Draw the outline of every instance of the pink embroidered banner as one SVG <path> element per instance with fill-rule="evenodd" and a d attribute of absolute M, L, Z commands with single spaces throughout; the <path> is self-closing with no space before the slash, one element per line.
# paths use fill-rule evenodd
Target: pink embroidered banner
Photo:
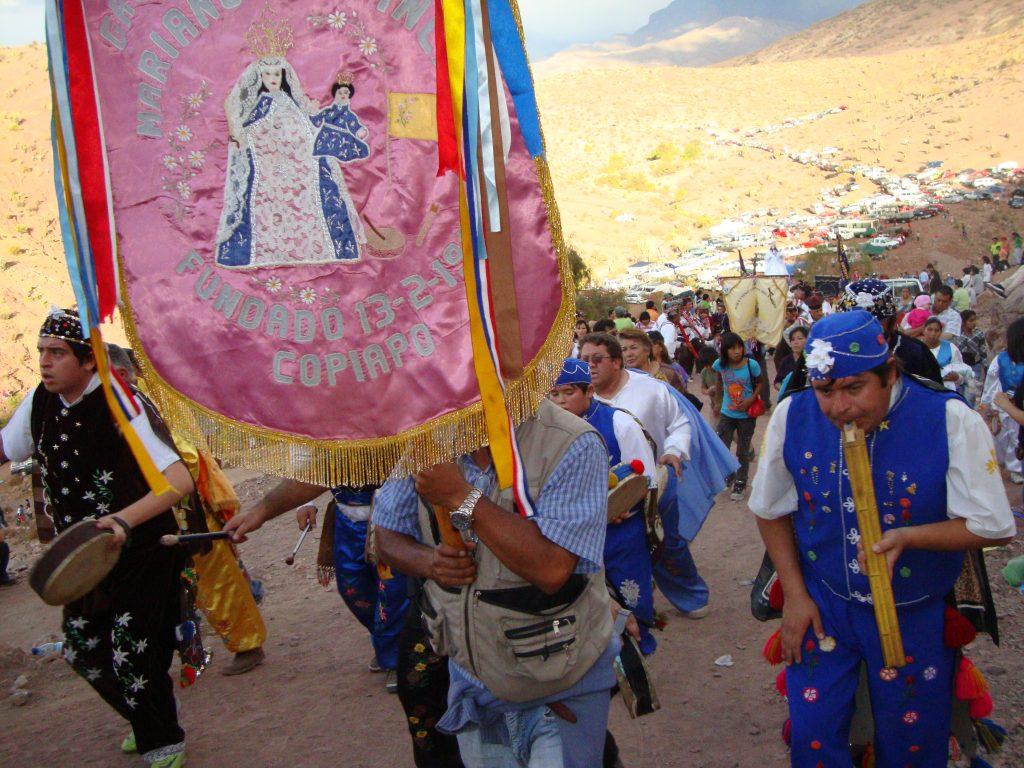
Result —
<path fill-rule="evenodd" d="M 143 363 L 147 386 L 172 423 L 239 464 L 320 482 L 380 481 L 403 451 L 411 449 L 417 463 L 438 459 L 485 441 L 479 390 L 472 367 L 456 174 L 438 177 L 434 3 L 429 0 L 348 0 L 328 4 L 283 0 L 171 0 L 159 2 L 84 0 L 114 203 L 126 323 Z M 545 162 L 530 158 L 506 91 L 511 139 L 506 166 L 514 285 L 493 286 L 516 297 L 524 375 L 509 384 L 510 408 L 519 421 L 546 389 L 567 347 L 572 299 L 564 278 L 564 255 Z"/>

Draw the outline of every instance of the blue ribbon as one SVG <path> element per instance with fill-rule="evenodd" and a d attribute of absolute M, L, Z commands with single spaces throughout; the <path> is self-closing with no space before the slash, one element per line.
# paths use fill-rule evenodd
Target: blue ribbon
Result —
<path fill-rule="evenodd" d="M 502 73 L 512 96 L 521 132 L 530 155 L 534 158 L 545 155 L 534 86 L 521 36 L 508 0 L 488 0 L 487 9 L 490 23 L 492 43 L 498 58 Z"/>

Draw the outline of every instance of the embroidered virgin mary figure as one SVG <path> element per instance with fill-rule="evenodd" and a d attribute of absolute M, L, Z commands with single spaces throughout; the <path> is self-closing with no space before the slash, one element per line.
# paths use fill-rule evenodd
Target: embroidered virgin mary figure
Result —
<path fill-rule="evenodd" d="M 226 267 L 265 267 L 359 259 L 365 236 L 338 164 L 325 162 L 316 150 L 317 138 L 323 129 L 323 120 L 313 121 L 322 109 L 306 95 L 296 71 L 285 57 L 293 42 L 291 27 L 275 22 L 267 9 L 250 28 L 245 38 L 256 58 L 239 77 L 225 103 L 230 139 L 223 207 L 217 234 L 217 263 Z"/>

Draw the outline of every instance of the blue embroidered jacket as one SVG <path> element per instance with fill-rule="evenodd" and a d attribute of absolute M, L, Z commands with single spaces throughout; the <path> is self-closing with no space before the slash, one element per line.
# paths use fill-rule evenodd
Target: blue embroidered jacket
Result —
<path fill-rule="evenodd" d="M 616 438 L 613 425 L 614 415 L 617 409 L 599 401 L 595 398 L 587 412 L 582 417 L 598 431 L 605 443 L 610 456 L 610 466 L 615 466 L 621 463 L 621 450 Z"/>
<path fill-rule="evenodd" d="M 871 604 L 869 581 L 857 564 L 857 546 L 860 536 L 854 502 L 841 448 L 841 432 L 824 416 L 811 389 L 793 394 L 787 420 L 787 439 L 783 452 L 785 463 L 795 481 L 799 507 L 793 518 L 804 577 L 818 579 L 826 589 L 841 599 Z M 947 521 L 946 476 L 949 460 L 945 413 L 947 401 L 956 393 L 934 391 L 903 375 L 901 393 L 880 427 L 866 437 L 882 531 L 894 528 Z M 961 572 L 963 553 L 905 550 L 894 566 L 893 589 L 897 605 L 908 605 L 932 598 L 942 598 L 951 590 Z"/>

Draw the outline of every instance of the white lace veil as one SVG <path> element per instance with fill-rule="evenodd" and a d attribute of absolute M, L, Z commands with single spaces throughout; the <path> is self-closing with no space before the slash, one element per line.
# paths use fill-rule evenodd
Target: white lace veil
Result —
<path fill-rule="evenodd" d="M 240 143 L 230 142 L 228 146 L 228 160 L 224 194 L 224 203 L 217 233 L 217 245 L 226 242 L 241 223 L 245 192 L 248 187 L 251 173 L 243 125 L 259 101 L 263 72 L 267 69 L 281 69 L 285 74 L 293 100 L 304 114 L 312 115 L 320 110 L 320 105 L 307 96 L 292 65 L 282 57 L 256 59 L 243 71 L 224 102 L 230 136 Z"/>

